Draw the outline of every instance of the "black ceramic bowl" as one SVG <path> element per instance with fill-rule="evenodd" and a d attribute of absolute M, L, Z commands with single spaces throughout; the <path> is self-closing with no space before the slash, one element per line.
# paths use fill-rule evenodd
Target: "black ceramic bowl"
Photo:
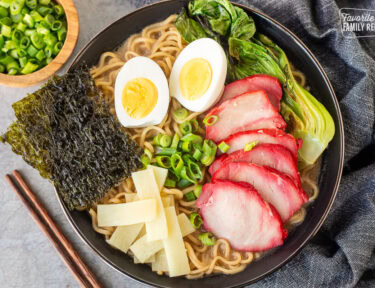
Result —
<path fill-rule="evenodd" d="M 159 276 L 151 271 L 150 267 L 146 265 L 136 265 L 131 258 L 119 251 L 110 247 L 104 240 L 102 235 L 98 234 L 92 229 L 90 218 L 86 212 L 69 211 L 60 198 L 61 204 L 69 220 L 80 237 L 107 263 L 118 271 L 147 284 L 164 287 L 229 287 L 242 286 L 256 281 L 280 267 L 297 254 L 318 230 L 327 216 L 336 194 L 340 180 L 343 164 L 344 142 L 343 125 L 340 110 L 332 87 L 325 73 L 317 60 L 304 44 L 292 33 L 280 24 L 263 14 L 242 6 L 254 19 L 258 30 L 271 38 L 284 49 L 291 60 L 298 68 L 298 63 L 303 63 L 303 71 L 306 75 L 313 92 L 329 111 L 334 119 L 336 130 L 335 136 L 324 154 L 322 170 L 319 181 L 320 191 L 318 198 L 310 206 L 305 221 L 289 235 L 284 244 L 269 255 L 249 265 L 244 271 L 234 275 L 218 275 L 197 280 L 188 280 L 184 278 L 171 278 L 164 276 Z M 78 65 L 84 61 L 89 65 L 96 65 L 102 52 L 114 50 L 131 35 L 140 31 L 146 26 L 164 19 L 174 13 L 178 13 L 188 2 L 184 0 L 176 0 L 157 3 L 140 9 L 118 20 L 106 28 L 90 41 L 74 60 L 71 67 Z"/>

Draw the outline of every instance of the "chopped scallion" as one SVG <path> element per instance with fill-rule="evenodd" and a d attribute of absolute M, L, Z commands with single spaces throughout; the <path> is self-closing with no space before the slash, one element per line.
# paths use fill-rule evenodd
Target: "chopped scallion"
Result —
<path fill-rule="evenodd" d="M 200 215 L 198 213 L 194 212 L 190 214 L 189 218 L 192 225 L 195 229 L 199 229 L 202 223 L 202 219 Z"/>

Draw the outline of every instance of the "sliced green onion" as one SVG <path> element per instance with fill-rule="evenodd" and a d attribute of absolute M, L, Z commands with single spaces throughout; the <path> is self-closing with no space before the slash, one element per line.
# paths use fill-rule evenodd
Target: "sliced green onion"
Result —
<path fill-rule="evenodd" d="M 51 1 L 52 0 L 39 0 L 39 4 L 42 5 L 49 5 Z"/>
<path fill-rule="evenodd" d="M 26 57 L 27 55 L 26 49 L 22 49 L 21 47 L 19 48 L 17 48 L 17 53 L 19 57 L 19 58 Z"/>
<path fill-rule="evenodd" d="M 52 12 L 52 9 L 50 7 L 44 6 L 39 6 L 37 9 L 38 13 L 39 13 L 43 16 L 44 16 Z"/>
<path fill-rule="evenodd" d="M 203 165 L 207 166 L 211 165 L 214 160 L 215 160 L 215 156 L 204 154 L 203 154 L 200 160 Z"/>
<path fill-rule="evenodd" d="M 30 12 L 30 16 L 34 19 L 35 22 L 39 23 L 39 22 L 43 21 L 44 18 L 35 10 L 34 10 Z"/>
<path fill-rule="evenodd" d="M 67 31 L 65 27 L 64 26 L 60 28 L 57 32 L 58 40 L 60 41 L 64 41 L 66 37 L 67 33 Z"/>
<path fill-rule="evenodd" d="M 178 189 L 179 188 L 183 188 L 182 189 L 187 187 L 193 184 L 189 181 L 185 179 L 181 179 L 177 184 Z"/>
<path fill-rule="evenodd" d="M 26 64 L 28 60 L 27 57 L 21 57 L 20 59 L 19 57 L 19 62 L 22 69 Z"/>
<path fill-rule="evenodd" d="M 208 117 L 204 118 L 203 122 L 205 126 L 210 126 L 214 125 L 218 120 L 220 118 L 216 115 L 209 115 L 211 116 L 206 116 Z"/>
<path fill-rule="evenodd" d="M 19 57 L 16 49 L 12 50 L 9 52 L 9 55 L 15 59 L 18 59 Z"/>
<path fill-rule="evenodd" d="M 39 50 L 37 54 L 36 53 L 35 58 L 41 62 L 45 57 L 46 59 L 45 54 L 43 50 Z"/>
<path fill-rule="evenodd" d="M 58 42 L 54 45 L 53 50 L 54 55 L 57 55 L 60 51 L 63 45 L 63 44 L 62 42 Z"/>
<path fill-rule="evenodd" d="M 165 135 L 161 135 L 163 136 L 161 137 L 159 142 L 160 146 L 165 148 L 170 146 L 172 141 L 172 140 L 171 136 L 170 136 L 166 134 Z"/>
<path fill-rule="evenodd" d="M 32 18 L 30 14 L 25 14 L 23 20 L 24 23 L 28 25 L 27 26 L 30 28 L 33 28 L 35 23 L 33 18 Z"/>
<path fill-rule="evenodd" d="M 25 35 L 26 36 L 31 37 L 31 35 L 32 35 L 37 32 L 35 31 L 37 30 L 31 29 L 27 29 L 24 31 Z"/>
<path fill-rule="evenodd" d="M 14 61 L 14 59 L 6 53 L 2 52 L 0 54 L 0 64 L 4 64 L 2 65 L 6 66 L 10 63 Z"/>
<path fill-rule="evenodd" d="M 182 160 L 183 158 L 184 163 L 188 163 L 190 161 L 194 161 L 194 158 L 189 154 L 187 153 L 182 155 Z"/>
<path fill-rule="evenodd" d="M 17 30 L 13 30 L 12 35 L 12 40 L 17 43 L 19 43 L 22 37 L 22 33 L 23 34 L 21 31 Z"/>
<path fill-rule="evenodd" d="M 0 19 L 0 24 L 2 25 L 6 25 L 8 26 L 12 25 L 12 21 L 11 18 L 7 17 L 3 17 L 5 18 Z"/>
<path fill-rule="evenodd" d="M 145 148 L 144 150 L 144 154 L 151 160 L 153 155 L 152 154 L 152 153 L 149 149 Z"/>
<path fill-rule="evenodd" d="M 0 73 L 2 73 L 6 70 L 5 69 L 4 65 L 0 64 Z"/>
<path fill-rule="evenodd" d="M 194 194 L 196 198 L 199 198 L 200 195 L 202 190 L 202 185 L 196 185 L 193 191 Z"/>
<path fill-rule="evenodd" d="M 180 108 L 178 109 L 173 111 L 172 114 L 173 117 L 175 121 L 180 122 L 184 121 L 186 117 L 187 118 L 189 114 L 189 112 L 184 108 Z"/>
<path fill-rule="evenodd" d="M 20 31 L 25 32 L 25 31 L 27 27 L 27 25 L 21 22 L 16 26 L 16 29 Z"/>
<path fill-rule="evenodd" d="M 200 160 L 202 156 L 202 152 L 198 149 L 195 149 L 192 156 L 193 156 L 194 159 L 198 161 Z"/>
<path fill-rule="evenodd" d="M 21 15 L 24 16 L 25 14 L 29 14 L 30 10 L 26 7 L 23 7 L 21 11 Z"/>
<path fill-rule="evenodd" d="M 168 156 L 158 156 L 155 158 L 158 165 L 163 168 L 167 168 L 167 169 L 171 167 L 171 158 Z"/>
<path fill-rule="evenodd" d="M 182 141 L 186 141 L 194 143 L 201 143 L 203 142 L 203 138 L 201 136 L 190 133 L 185 135 L 181 138 Z"/>
<path fill-rule="evenodd" d="M 145 168 L 149 165 L 151 161 L 150 159 L 147 155 L 143 154 L 141 157 L 141 161 L 143 164 Z"/>
<path fill-rule="evenodd" d="M 189 192 L 185 194 L 184 195 L 185 200 L 189 202 L 190 202 L 195 200 L 195 196 L 194 196 L 193 192 L 189 191 L 191 192 Z"/>
<path fill-rule="evenodd" d="M 0 0 L 0 6 L 1 6 L 5 8 L 9 8 L 12 1 L 13 0 Z"/>
<path fill-rule="evenodd" d="M 13 62 L 9 63 L 6 67 L 7 70 L 9 75 L 14 75 L 18 73 L 19 69 L 20 68 L 18 63 L 17 62 L 13 60 Z"/>
<path fill-rule="evenodd" d="M 22 49 L 26 49 L 30 44 L 30 39 L 27 37 L 25 36 L 21 39 L 20 44 L 20 48 Z"/>
<path fill-rule="evenodd" d="M 52 14 L 48 14 L 44 16 L 44 20 L 49 26 L 50 28 L 55 20 L 54 16 L 50 15 Z"/>
<path fill-rule="evenodd" d="M 2 23 L 1 30 L 1 36 L 2 34 L 5 38 L 6 37 L 10 38 L 11 36 L 12 31 L 10 26 L 3 24 Z"/>
<path fill-rule="evenodd" d="M 10 5 L 10 14 L 13 15 L 20 14 L 22 9 L 24 6 L 24 1 L 20 0 L 13 0 L 11 4 Z"/>
<path fill-rule="evenodd" d="M 198 213 L 194 212 L 190 214 L 189 218 L 192 225 L 195 229 L 199 229 L 202 223 L 202 219 L 200 215 Z"/>
<path fill-rule="evenodd" d="M 21 23 L 23 18 L 23 15 L 21 14 L 13 14 L 15 15 L 11 15 L 11 19 L 13 22 L 14 23 Z"/>
<path fill-rule="evenodd" d="M 171 156 L 171 167 L 173 170 L 174 174 L 178 177 L 180 177 L 181 172 L 184 166 L 184 163 L 182 157 L 178 154 L 176 153 Z"/>
<path fill-rule="evenodd" d="M 198 119 L 194 119 L 190 120 L 192 126 L 192 130 L 194 134 L 195 133 L 199 131 L 199 124 L 197 120 Z"/>
<path fill-rule="evenodd" d="M 45 60 L 46 62 L 46 64 L 48 64 L 52 62 L 53 60 L 53 58 L 49 57 Z"/>
<path fill-rule="evenodd" d="M 164 186 L 169 188 L 173 188 L 176 187 L 176 181 L 172 179 L 168 178 L 165 180 Z"/>
<path fill-rule="evenodd" d="M 186 152 L 190 152 L 192 148 L 192 143 L 189 141 L 186 141 L 182 142 L 182 147 L 181 145 L 182 151 Z"/>
<path fill-rule="evenodd" d="M 35 9 L 36 8 L 38 3 L 37 4 L 37 0 L 26 0 L 25 4 L 26 4 L 27 7 L 31 9 Z"/>
<path fill-rule="evenodd" d="M 258 141 L 255 141 L 245 144 L 244 151 L 247 152 L 251 150 L 257 145 Z"/>
<path fill-rule="evenodd" d="M 158 146 L 160 146 L 160 140 L 163 135 L 164 134 L 159 133 L 161 134 L 157 134 L 153 139 L 153 143 Z"/>
<path fill-rule="evenodd" d="M 222 153 L 224 153 L 228 151 L 230 147 L 228 144 L 223 141 L 218 145 L 218 147 Z"/>
<path fill-rule="evenodd" d="M 156 150 L 156 155 L 161 156 L 171 156 L 177 152 L 177 149 L 175 148 L 169 148 L 171 147 L 165 148 L 157 147 Z"/>
<path fill-rule="evenodd" d="M 194 179 L 192 175 L 188 175 L 190 174 L 188 168 L 187 170 L 186 166 L 183 166 L 182 170 L 181 171 L 181 175 L 180 173 L 181 178 L 185 179 L 189 181 L 194 184 L 197 183 L 196 179 Z"/>
<path fill-rule="evenodd" d="M 9 16 L 9 14 L 8 9 L 5 8 L 0 6 L 0 18 L 3 18 Z"/>
<path fill-rule="evenodd" d="M 60 5 L 55 5 L 54 8 L 55 13 L 59 16 L 65 15 L 64 14 L 64 10 L 62 6 Z"/>
<path fill-rule="evenodd" d="M 179 136 L 176 132 L 173 137 L 172 142 L 170 147 L 173 148 L 177 148 L 180 140 L 180 137 Z"/>
<path fill-rule="evenodd" d="M 208 139 L 205 139 L 203 143 L 202 149 L 203 153 L 208 155 L 211 156 L 215 156 L 216 154 L 217 149 L 217 145 L 212 141 Z"/>
<path fill-rule="evenodd" d="M 57 38 L 51 34 L 49 34 L 50 32 L 50 30 L 43 25 L 38 25 L 36 29 L 37 33 L 45 36 L 45 38 L 44 39 L 47 45 L 51 46 L 55 43 L 57 42 Z M 54 43 L 51 44 L 47 43 L 46 39 L 47 35 L 52 36 L 53 36 L 55 40 Z"/>
<path fill-rule="evenodd" d="M 33 72 L 38 69 L 39 65 L 34 61 L 33 60 L 29 60 L 26 64 L 21 71 L 21 74 L 28 74 Z"/>
<path fill-rule="evenodd" d="M 58 20 L 56 20 L 52 23 L 51 28 L 51 30 L 54 31 L 56 31 L 62 28 L 62 22 Z"/>
<path fill-rule="evenodd" d="M 187 164 L 188 164 L 187 168 L 189 176 L 190 175 L 195 179 L 199 181 L 203 179 L 203 174 L 199 165 L 192 161 L 188 161 Z"/>
<path fill-rule="evenodd" d="M 32 43 L 37 49 L 41 49 L 43 48 L 45 44 L 42 37 L 37 33 L 33 33 L 30 38 Z"/>
<path fill-rule="evenodd" d="M 3 36 L 1 34 L 0 37 L 0 49 L 2 49 L 4 47 L 5 41 Z"/>
<path fill-rule="evenodd" d="M 191 133 L 192 133 L 192 126 L 190 122 L 191 121 L 185 121 L 179 125 L 181 133 L 184 135 Z"/>
<path fill-rule="evenodd" d="M 10 68 L 9 70 L 8 68 L 8 75 L 16 75 L 18 73 L 18 69 L 14 68 Z"/>
<path fill-rule="evenodd" d="M 30 44 L 27 49 L 28 50 L 26 50 L 29 56 L 32 57 L 36 57 L 34 56 L 38 53 L 38 49 L 37 49 L 31 44 Z"/>
<path fill-rule="evenodd" d="M 199 237 L 200 241 L 205 245 L 208 246 L 212 246 L 216 244 L 216 239 L 211 233 L 207 232 L 200 234 Z"/>
<path fill-rule="evenodd" d="M 7 40 L 9 41 L 5 41 L 5 46 L 4 44 L 3 51 L 6 52 L 7 52 L 13 49 L 16 49 L 17 48 L 17 44 L 16 42 L 12 40 Z"/>

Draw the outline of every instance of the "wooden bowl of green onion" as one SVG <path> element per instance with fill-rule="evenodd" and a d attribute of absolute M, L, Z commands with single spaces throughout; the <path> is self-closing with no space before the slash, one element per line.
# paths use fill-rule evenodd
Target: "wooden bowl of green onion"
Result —
<path fill-rule="evenodd" d="M 37 84 L 50 77 L 62 67 L 71 55 L 77 42 L 79 27 L 78 15 L 73 0 L 0 0 L 0 85 L 12 87 L 25 87 Z"/>

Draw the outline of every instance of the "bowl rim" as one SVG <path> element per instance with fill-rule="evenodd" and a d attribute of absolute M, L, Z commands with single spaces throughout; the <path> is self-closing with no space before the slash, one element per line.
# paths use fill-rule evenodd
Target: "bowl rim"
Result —
<path fill-rule="evenodd" d="M 240 284 L 232 285 L 226 287 L 242 287 L 258 281 L 278 270 L 299 254 L 306 245 L 316 234 L 320 229 L 327 217 L 336 197 L 342 176 L 343 166 L 344 166 L 345 140 L 343 120 L 339 104 L 332 85 L 325 71 L 319 61 L 310 50 L 297 35 L 279 22 L 264 13 L 243 4 L 230 2 L 233 4 L 243 9 L 248 12 L 258 14 L 283 30 L 293 38 L 297 42 L 301 49 L 305 50 L 309 55 L 313 61 L 318 67 L 333 99 L 333 103 L 337 112 L 338 125 L 335 129 L 340 131 L 340 144 L 339 148 L 340 152 L 339 160 L 338 173 L 335 182 L 332 195 L 324 212 L 316 226 L 308 233 L 306 237 L 296 250 L 289 254 L 282 262 L 251 280 L 246 281 Z M 141 283 L 157 287 L 169 287 L 153 283 L 143 279 L 136 277 L 114 265 L 111 260 L 106 257 L 101 251 L 94 246 L 80 230 L 76 223 L 75 223 L 63 201 L 59 196 L 55 188 L 54 189 L 56 196 L 65 215 L 76 233 L 83 242 L 91 248 L 91 250 L 99 256 L 101 260 L 109 266 L 123 275 Z M 96 34 L 80 51 L 73 59 L 67 70 L 69 71 L 75 63 L 85 52 L 88 47 L 103 33 L 109 29 L 113 25 L 120 22 L 125 18 L 146 9 L 150 9 L 154 6 L 169 2 L 174 2 L 177 0 L 162 0 L 139 8 L 127 14 L 112 22 Z"/>
<path fill-rule="evenodd" d="M 73 0 L 56 0 L 63 8 L 65 12 L 67 24 L 67 34 L 63 46 L 60 51 L 54 59 L 49 64 L 38 70 L 29 74 L 23 75 L 11 75 L 0 73 L 0 85 L 11 87 L 26 87 L 30 86 L 35 85 L 47 79 L 59 70 L 67 61 L 73 52 L 77 42 L 79 33 L 79 19 L 77 11 L 75 6 Z"/>

